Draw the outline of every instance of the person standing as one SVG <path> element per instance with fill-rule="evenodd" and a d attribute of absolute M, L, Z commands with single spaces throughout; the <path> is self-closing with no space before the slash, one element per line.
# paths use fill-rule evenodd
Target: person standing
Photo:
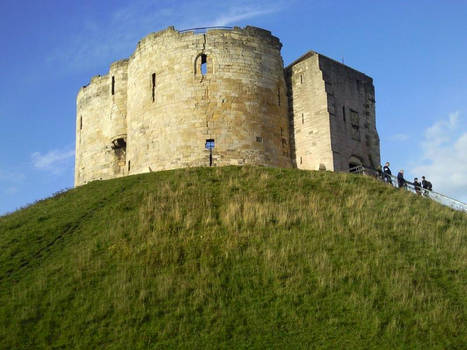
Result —
<path fill-rule="evenodd" d="M 388 162 L 386 162 L 383 168 L 383 171 L 384 181 L 389 183 L 392 184 L 391 177 L 391 172 L 390 167 L 389 169 L 390 163 Z"/>
<path fill-rule="evenodd" d="M 406 180 L 404 178 L 403 173 L 404 175 L 404 170 L 401 169 L 398 174 L 397 176 L 398 186 L 400 188 L 401 188 L 406 186 Z"/>
<path fill-rule="evenodd" d="M 428 196 L 428 191 L 430 186 L 428 185 L 430 185 L 429 181 L 426 180 L 425 176 L 422 176 L 422 180 L 421 185 L 422 183 L 422 188 L 424 189 L 423 194 L 426 196 Z"/>
<path fill-rule="evenodd" d="M 414 182 L 413 183 L 415 190 L 416 193 L 420 195 L 421 193 L 421 184 L 418 180 L 418 178 L 414 178 Z"/>

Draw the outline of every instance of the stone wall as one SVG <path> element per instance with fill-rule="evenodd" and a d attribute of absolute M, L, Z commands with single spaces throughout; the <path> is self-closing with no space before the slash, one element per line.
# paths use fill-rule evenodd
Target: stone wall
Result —
<path fill-rule="evenodd" d="M 75 185 L 81 184 L 91 180 L 104 179 L 125 175 L 125 148 L 115 148 L 113 141 L 119 138 L 126 138 L 126 120 L 127 76 L 128 60 L 121 60 L 112 64 L 108 74 L 104 76 L 96 76 L 92 78 L 90 84 L 81 88 L 78 94 L 77 103 L 76 144 L 75 169 Z"/>
<path fill-rule="evenodd" d="M 325 83 L 319 65 L 319 55 L 314 53 L 308 53 L 310 54 L 286 68 L 286 73 L 289 90 L 289 97 L 290 115 L 292 135 L 292 156 L 295 166 L 300 169 L 316 170 L 320 169 L 334 170 L 333 156 L 331 146 L 330 125 L 327 96 L 325 89 Z"/>
<path fill-rule="evenodd" d="M 230 30 L 209 30 L 205 33 L 179 32 L 171 27 L 163 31 L 151 34 L 140 41 L 134 53 L 130 58 L 112 65 L 108 75 L 96 78 L 78 94 L 77 120 L 76 186 L 92 180 L 158 170 L 209 165 L 209 153 L 205 148 L 206 139 L 215 139 L 213 154 L 214 165 L 249 164 L 282 167 L 291 167 L 287 97 L 282 60 L 280 53 L 281 43 L 267 31 L 255 27 L 237 28 Z M 79 128 L 81 118 L 86 122 Z M 206 73 L 201 69 L 206 65 Z"/>
<path fill-rule="evenodd" d="M 291 122 L 291 151 L 294 164 L 297 168 L 313 170 L 323 169 L 337 171 L 347 171 L 350 166 L 360 164 L 371 167 L 376 167 L 380 164 L 379 145 L 379 138 L 376 130 L 374 89 L 372 79 L 364 74 L 315 52 L 311 51 L 286 68 L 287 83 L 289 87 L 289 103 Z"/>
<path fill-rule="evenodd" d="M 270 32 L 259 28 L 249 26 L 241 28 L 178 32 L 173 27 L 147 36 L 140 41 L 131 57 L 112 64 L 107 75 L 93 77 L 89 85 L 79 89 L 77 102 L 75 186 L 94 180 L 111 178 L 151 171 L 209 165 L 209 152 L 205 147 L 206 140 L 214 140 L 213 166 L 248 164 L 318 170 L 347 171 L 351 165 L 361 164 L 376 167 L 380 163 L 378 135 L 376 131 L 374 89 L 371 78 L 340 63 L 311 51 L 284 69 L 280 51 L 282 44 Z"/>
<path fill-rule="evenodd" d="M 320 69 L 323 73 L 328 103 L 332 147 L 334 162 L 334 170 L 345 171 L 349 169 L 349 165 L 355 165 L 359 163 L 365 166 L 375 168 L 380 164 L 380 154 L 379 137 L 376 129 L 375 112 L 375 94 L 372 78 L 345 65 L 319 54 L 320 60 Z"/>

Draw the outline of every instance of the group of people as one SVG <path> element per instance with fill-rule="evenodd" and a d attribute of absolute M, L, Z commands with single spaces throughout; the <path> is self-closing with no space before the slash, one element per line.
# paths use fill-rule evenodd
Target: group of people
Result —
<path fill-rule="evenodd" d="M 422 188 L 424 194 L 428 194 L 428 191 L 432 191 L 432 185 L 430 181 L 426 180 L 425 176 L 422 176 L 422 180 L 420 183 L 417 177 L 415 177 L 413 182 L 410 182 L 404 179 L 404 170 L 401 169 L 397 175 L 397 182 L 399 188 L 406 188 L 408 183 L 409 184 L 413 185 L 415 190 L 417 194 L 422 194 Z M 390 168 L 389 169 L 390 163 L 386 162 L 383 168 L 382 175 L 383 180 L 388 183 L 392 185 L 392 174 Z"/>

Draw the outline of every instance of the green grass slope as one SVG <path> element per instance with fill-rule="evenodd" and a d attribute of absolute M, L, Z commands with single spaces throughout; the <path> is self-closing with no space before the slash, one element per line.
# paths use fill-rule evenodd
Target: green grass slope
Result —
<path fill-rule="evenodd" d="M 360 348 L 459 349 L 466 345 L 467 217 L 424 198 L 391 187 L 365 176 L 320 172 L 248 167 L 225 167 L 175 170 L 90 183 L 0 218 L 0 348 L 5 349 L 232 349 L 255 348 L 263 349 Z"/>

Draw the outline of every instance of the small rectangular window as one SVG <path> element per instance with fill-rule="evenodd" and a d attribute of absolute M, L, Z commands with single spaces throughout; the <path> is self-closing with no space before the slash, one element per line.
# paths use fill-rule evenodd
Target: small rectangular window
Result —
<path fill-rule="evenodd" d="M 152 79 L 151 77 L 152 87 L 152 102 L 155 102 L 155 95 L 156 79 L 156 73 L 152 73 Z"/>
<path fill-rule="evenodd" d="M 82 120 L 82 116 L 80 116 L 80 130 L 82 130 L 82 124 L 83 126 Z"/>
<path fill-rule="evenodd" d="M 303 76 L 301 73 L 300 78 L 300 84 L 303 84 Z"/>
<path fill-rule="evenodd" d="M 302 124 L 304 124 L 304 113 L 301 114 Z"/>
<path fill-rule="evenodd" d="M 360 141 L 360 132 L 359 127 L 360 129 L 360 124 L 358 112 L 354 111 L 355 110 L 350 110 L 350 121 L 352 129 L 352 138 L 357 141 Z"/>
<path fill-rule="evenodd" d="M 116 94 L 115 93 L 115 78 L 116 77 L 112 76 L 111 92 L 112 95 Z"/>
<path fill-rule="evenodd" d="M 263 138 L 261 136 L 257 136 L 256 138 L 256 142 L 262 143 L 263 142 Z"/>

